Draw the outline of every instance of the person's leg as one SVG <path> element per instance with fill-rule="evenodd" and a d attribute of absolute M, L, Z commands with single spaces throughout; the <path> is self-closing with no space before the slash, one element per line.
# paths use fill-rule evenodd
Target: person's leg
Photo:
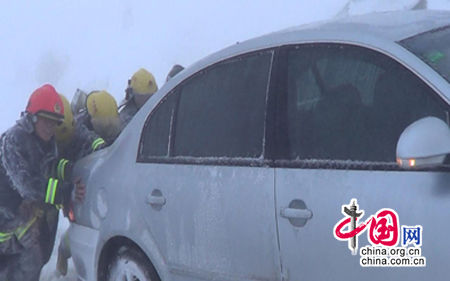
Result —
<path fill-rule="evenodd" d="M 7 277 L 10 276 L 10 273 L 15 266 L 19 259 L 20 254 L 24 249 L 15 236 L 13 235 L 11 238 L 7 239 L 0 243 L 0 280 L 5 280 L 10 281 L 12 280 Z"/>
<path fill-rule="evenodd" d="M 18 241 L 23 248 L 17 255 L 17 257 L 13 264 L 9 267 L 9 271 L 7 280 L 35 281 L 39 281 L 40 272 L 45 263 L 44 260 L 44 256 L 42 244 L 48 237 L 45 237 L 40 234 L 40 226 L 38 222 L 34 223 Z"/>
<path fill-rule="evenodd" d="M 36 244 L 31 247 L 26 249 L 18 255 L 15 261 L 9 268 L 9 272 L 8 276 L 6 280 L 37 281 L 39 281 L 39 278 L 41 270 L 44 265 L 43 261 L 43 257 L 41 247 L 39 244 Z"/>
<path fill-rule="evenodd" d="M 8 281 L 7 277 L 8 275 L 9 269 L 16 258 L 16 255 L 1 255 L 0 253 L 0 280 L 6 280 Z"/>
<path fill-rule="evenodd" d="M 58 248 L 57 269 L 64 277 L 67 273 L 68 265 L 68 260 L 71 256 L 70 246 L 69 242 L 68 231 L 67 229 L 61 238 L 60 243 Z"/>
<path fill-rule="evenodd" d="M 40 241 L 44 257 L 44 264 L 48 262 L 51 256 L 55 244 L 57 228 L 58 224 L 58 217 L 59 211 L 53 208 L 46 211 L 44 216 L 41 221 L 40 235 L 45 238 Z"/>

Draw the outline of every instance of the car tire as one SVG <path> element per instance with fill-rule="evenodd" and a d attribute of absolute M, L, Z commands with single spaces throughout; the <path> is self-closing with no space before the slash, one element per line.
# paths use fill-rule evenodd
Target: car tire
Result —
<path fill-rule="evenodd" d="M 137 250 L 133 248 L 125 247 L 121 247 L 118 252 L 116 256 L 113 260 L 108 268 L 108 271 L 106 281 L 160 281 L 156 272 L 155 271 L 153 266 L 149 260 L 142 251 Z"/>

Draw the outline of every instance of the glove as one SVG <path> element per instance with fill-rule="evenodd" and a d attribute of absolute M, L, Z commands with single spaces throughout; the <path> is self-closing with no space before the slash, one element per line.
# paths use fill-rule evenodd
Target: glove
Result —
<path fill-rule="evenodd" d="M 81 182 L 81 178 L 77 178 L 74 183 L 73 195 L 72 197 L 74 202 L 76 202 L 80 203 L 84 201 L 86 191 L 86 187 L 84 183 Z"/>
<path fill-rule="evenodd" d="M 72 200 L 72 195 L 73 191 L 75 188 L 75 184 L 69 182 L 65 182 L 63 185 L 63 189 L 62 200 L 61 204 L 65 207 L 69 205 Z"/>
<path fill-rule="evenodd" d="M 73 202 L 80 203 L 84 201 L 86 190 L 85 184 L 81 182 L 81 178 L 77 178 L 74 182 L 73 184 L 68 182 L 64 183 L 63 192 L 63 199 L 62 203 L 64 207 L 64 209 L 69 209 L 70 206 Z"/>

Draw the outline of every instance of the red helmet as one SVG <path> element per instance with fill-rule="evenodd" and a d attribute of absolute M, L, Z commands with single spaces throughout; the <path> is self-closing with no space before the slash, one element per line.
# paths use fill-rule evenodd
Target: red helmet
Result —
<path fill-rule="evenodd" d="M 57 121 L 64 121 L 64 107 L 61 99 L 54 87 L 49 84 L 45 84 L 39 88 L 34 91 L 30 97 L 25 111 L 31 114 L 40 116 Z"/>

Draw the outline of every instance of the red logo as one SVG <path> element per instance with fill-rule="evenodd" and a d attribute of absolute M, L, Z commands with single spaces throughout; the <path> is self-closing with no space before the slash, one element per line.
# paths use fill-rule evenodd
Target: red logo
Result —
<path fill-rule="evenodd" d="M 334 228 L 334 235 L 336 239 L 349 242 L 349 248 L 355 256 L 358 246 L 357 237 L 364 232 L 369 225 L 368 239 L 373 246 L 380 245 L 391 247 L 397 245 L 399 241 L 399 222 L 397 213 L 394 210 L 387 208 L 380 209 L 376 214 L 371 216 L 366 220 L 358 224 L 358 218 L 364 216 L 364 210 L 358 210 L 357 199 L 352 199 L 349 205 L 343 205 L 342 212 L 344 218 L 337 223 Z"/>
<path fill-rule="evenodd" d="M 59 104 L 57 103 L 55 103 L 54 106 L 54 112 L 59 113 L 61 113 L 61 108 Z"/>

